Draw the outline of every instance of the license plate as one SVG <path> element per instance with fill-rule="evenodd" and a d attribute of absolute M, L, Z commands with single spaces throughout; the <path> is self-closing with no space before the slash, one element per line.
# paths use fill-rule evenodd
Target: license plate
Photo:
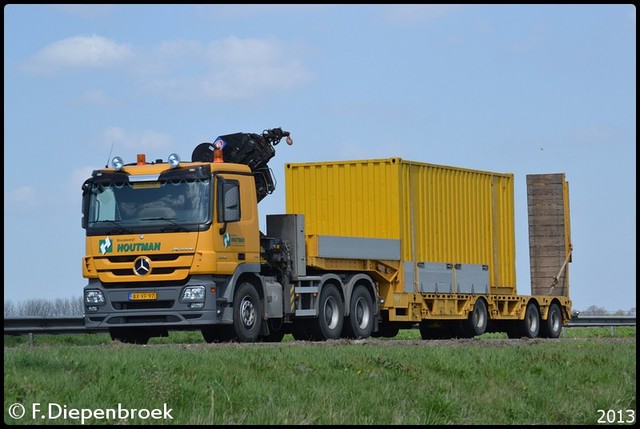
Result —
<path fill-rule="evenodd" d="M 133 293 L 129 293 L 129 300 L 131 301 L 144 300 L 157 300 L 157 293 L 155 292 L 131 292 Z"/>

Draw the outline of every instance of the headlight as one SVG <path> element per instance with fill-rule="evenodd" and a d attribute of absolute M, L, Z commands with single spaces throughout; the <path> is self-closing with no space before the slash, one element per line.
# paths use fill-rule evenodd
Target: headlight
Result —
<path fill-rule="evenodd" d="M 102 291 L 98 290 L 88 290 L 86 291 L 85 292 L 85 304 L 91 305 L 92 304 L 103 304 L 105 303 L 105 299 L 103 294 Z"/>
<path fill-rule="evenodd" d="M 205 296 L 205 290 L 204 286 L 189 286 L 184 288 L 181 294 L 180 301 L 183 302 L 204 302 Z"/>

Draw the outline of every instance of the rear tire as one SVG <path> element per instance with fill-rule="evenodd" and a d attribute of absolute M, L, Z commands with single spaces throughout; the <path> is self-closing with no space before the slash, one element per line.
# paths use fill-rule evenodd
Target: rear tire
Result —
<path fill-rule="evenodd" d="M 488 323 L 488 311 L 486 302 L 479 297 L 474 304 L 473 309 L 468 318 L 464 323 L 463 327 L 463 331 L 466 335 L 466 337 L 471 338 L 485 333 Z"/>
<path fill-rule="evenodd" d="M 313 333 L 316 340 L 326 340 L 339 339 L 343 327 L 344 319 L 344 307 L 341 296 L 336 287 L 330 284 L 326 284 L 322 289 L 318 306 L 318 316 L 315 320 L 314 332 Z"/>
<path fill-rule="evenodd" d="M 528 338 L 534 338 L 538 337 L 540 330 L 540 314 L 537 305 L 533 302 L 529 302 L 526 309 L 524 320 L 520 321 L 520 325 L 519 327 L 521 336 Z"/>
<path fill-rule="evenodd" d="M 540 336 L 546 338 L 559 338 L 562 328 L 562 315 L 559 305 L 553 302 L 549 308 L 548 315 L 546 320 L 542 322 Z"/>
<path fill-rule="evenodd" d="M 368 338 L 371 334 L 373 330 L 374 316 L 374 310 L 373 301 L 365 286 L 357 286 L 354 290 L 351 296 L 350 307 L 350 314 L 344 324 L 345 337 L 354 339 L 363 338 Z"/>

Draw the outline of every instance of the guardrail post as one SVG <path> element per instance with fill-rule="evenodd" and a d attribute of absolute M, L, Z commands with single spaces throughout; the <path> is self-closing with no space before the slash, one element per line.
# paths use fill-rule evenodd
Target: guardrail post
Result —
<path fill-rule="evenodd" d="M 29 336 L 29 343 L 30 347 L 33 347 L 34 345 L 34 335 L 33 333 L 29 333 L 28 338 Z"/>

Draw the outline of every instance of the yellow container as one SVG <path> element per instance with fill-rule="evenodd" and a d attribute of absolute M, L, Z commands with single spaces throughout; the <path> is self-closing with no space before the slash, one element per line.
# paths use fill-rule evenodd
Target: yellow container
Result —
<path fill-rule="evenodd" d="M 402 262 L 425 262 L 488 265 L 491 293 L 516 294 L 513 175 L 408 161 L 398 158 L 384 159 L 286 164 L 285 169 L 286 195 L 286 213 L 291 214 L 304 214 L 306 235 L 320 235 L 393 239 L 400 240 Z"/>

